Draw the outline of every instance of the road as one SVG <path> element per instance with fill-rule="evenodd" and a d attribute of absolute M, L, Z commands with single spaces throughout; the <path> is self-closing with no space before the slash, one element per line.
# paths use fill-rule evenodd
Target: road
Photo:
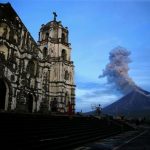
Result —
<path fill-rule="evenodd" d="M 135 137 L 134 137 L 126 142 L 126 143 L 115 149 L 115 148 L 112 150 L 150 150 L 150 130 L 147 130 L 143 132 Z"/>
<path fill-rule="evenodd" d="M 114 137 L 102 140 L 90 144 L 84 145 L 86 146 L 79 147 L 73 150 L 150 150 L 150 128 L 148 129 L 146 129 L 139 132 L 140 131 L 133 131 L 118 135 L 119 136 L 114 136 Z"/>

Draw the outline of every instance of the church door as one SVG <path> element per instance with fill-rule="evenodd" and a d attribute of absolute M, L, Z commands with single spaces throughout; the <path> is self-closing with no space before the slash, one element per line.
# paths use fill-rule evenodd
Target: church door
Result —
<path fill-rule="evenodd" d="M 51 104 L 51 111 L 53 112 L 57 112 L 57 101 L 55 97 L 53 101 L 52 99 L 50 106 Z"/>
<path fill-rule="evenodd" d="M 0 110 L 5 110 L 5 106 L 6 100 L 5 102 L 6 98 L 6 87 L 5 83 L 1 78 L 0 80 Z"/>
<path fill-rule="evenodd" d="M 29 94 L 28 95 L 28 101 L 27 102 L 28 112 L 31 113 L 33 112 L 33 95 Z"/>

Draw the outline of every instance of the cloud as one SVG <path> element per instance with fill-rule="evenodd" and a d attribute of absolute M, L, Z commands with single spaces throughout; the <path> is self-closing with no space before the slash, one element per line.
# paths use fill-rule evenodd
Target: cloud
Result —
<path fill-rule="evenodd" d="M 91 105 L 96 104 L 101 104 L 102 107 L 104 107 L 114 102 L 120 98 L 121 96 L 118 92 L 112 89 L 111 86 L 106 85 L 108 84 L 101 84 L 95 83 L 88 82 L 84 83 L 80 83 L 78 88 L 76 88 L 76 96 L 77 94 L 76 101 L 76 111 L 80 111 L 87 112 L 92 110 Z"/>
<path fill-rule="evenodd" d="M 102 75 L 99 76 L 100 78 L 105 77 L 107 77 L 108 84 L 113 84 L 115 88 L 119 90 L 123 93 L 126 94 L 130 92 L 136 88 L 137 88 L 137 86 L 129 75 L 129 64 L 131 61 L 129 57 L 130 56 L 130 52 L 126 49 L 122 47 L 118 46 L 110 51 L 109 56 L 109 63 L 108 63 L 103 71 Z"/>

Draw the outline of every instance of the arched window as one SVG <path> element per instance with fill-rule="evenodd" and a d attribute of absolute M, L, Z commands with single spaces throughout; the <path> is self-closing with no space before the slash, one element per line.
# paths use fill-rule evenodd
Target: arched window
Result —
<path fill-rule="evenodd" d="M 67 57 L 66 50 L 63 49 L 62 52 L 61 57 L 64 59 L 62 60 L 66 60 Z"/>
<path fill-rule="evenodd" d="M 66 43 L 66 38 L 64 33 L 62 33 L 62 43 Z"/>
<path fill-rule="evenodd" d="M 46 58 L 48 53 L 47 48 L 45 46 L 43 49 L 43 58 Z"/>
<path fill-rule="evenodd" d="M 69 74 L 67 70 L 65 72 L 65 78 L 64 76 L 65 80 L 67 80 L 69 79 Z"/>
<path fill-rule="evenodd" d="M 33 61 L 29 61 L 27 68 L 27 72 L 32 76 L 36 75 L 35 74 L 35 63 Z"/>
<path fill-rule="evenodd" d="M 65 105 L 67 105 L 69 98 L 68 92 L 66 92 L 65 95 L 65 100 L 64 101 Z"/>
<path fill-rule="evenodd" d="M 5 57 L 4 52 L 1 52 L 0 50 L 0 62 L 3 62 L 1 63 L 5 62 Z"/>
<path fill-rule="evenodd" d="M 49 37 L 49 33 L 47 31 L 46 35 L 46 39 L 50 38 Z"/>
<path fill-rule="evenodd" d="M 75 91 L 72 87 L 71 91 L 71 95 L 75 95 Z"/>

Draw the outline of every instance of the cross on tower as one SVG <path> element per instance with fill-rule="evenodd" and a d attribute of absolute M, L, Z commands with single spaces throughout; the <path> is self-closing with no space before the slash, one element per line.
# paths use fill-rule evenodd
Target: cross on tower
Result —
<path fill-rule="evenodd" d="M 55 13 L 57 12 L 53 12 L 54 17 L 54 21 L 56 21 L 57 14 Z"/>

